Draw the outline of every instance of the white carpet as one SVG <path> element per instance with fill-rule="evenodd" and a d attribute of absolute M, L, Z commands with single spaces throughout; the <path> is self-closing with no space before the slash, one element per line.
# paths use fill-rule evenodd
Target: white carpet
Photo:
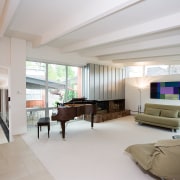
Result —
<path fill-rule="evenodd" d="M 100 123 L 94 123 L 94 129 L 90 129 L 90 122 L 84 121 L 83 120 L 70 122 L 66 128 L 66 140 L 62 140 L 60 132 L 60 125 L 55 123 L 51 125 L 50 139 L 48 139 L 46 126 L 44 127 L 40 133 L 40 140 L 37 139 L 37 128 L 31 128 L 28 133 L 23 136 L 23 138 L 43 164 L 53 176 L 57 180 L 151 180 L 155 178 L 145 173 L 139 168 L 125 151 L 124 151 L 126 147 L 132 144 L 143 143 L 150 143 L 162 139 L 171 139 L 175 133 L 171 132 L 170 130 L 147 126 L 141 126 L 136 123 L 133 116 L 128 116 Z"/>

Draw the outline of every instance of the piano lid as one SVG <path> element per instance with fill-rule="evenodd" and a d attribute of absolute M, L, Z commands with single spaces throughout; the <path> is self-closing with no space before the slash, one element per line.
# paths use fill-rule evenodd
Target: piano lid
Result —
<path fill-rule="evenodd" d="M 65 103 L 71 103 L 78 102 L 82 102 L 86 100 L 88 98 L 83 97 L 79 98 L 71 98 L 73 99 Z"/>

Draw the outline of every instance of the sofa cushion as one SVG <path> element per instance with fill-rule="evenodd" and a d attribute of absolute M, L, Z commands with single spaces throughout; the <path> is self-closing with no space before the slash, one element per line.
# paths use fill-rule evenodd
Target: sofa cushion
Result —
<path fill-rule="evenodd" d="M 159 116 L 161 111 L 160 109 L 150 108 L 146 108 L 146 109 L 145 113 L 149 115 Z"/>
<path fill-rule="evenodd" d="M 146 114 L 137 114 L 135 115 L 135 119 L 138 123 L 139 122 L 155 125 L 165 127 L 180 127 L 180 118 L 173 118 L 158 116 L 154 116 Z"/>
<path fill-rule="evenodd" d="M 178 116 L 178 111 L 176 110 L 161 110 L 160 116 L 172 118 L 177 118 Z"/>

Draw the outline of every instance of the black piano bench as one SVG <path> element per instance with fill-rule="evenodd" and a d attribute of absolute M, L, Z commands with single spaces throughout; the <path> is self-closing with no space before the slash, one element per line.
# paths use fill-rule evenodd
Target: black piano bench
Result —
<path fill-rule="evenodd" d="M 38 133 L 38 140 L 39 138 L 39 128 L 40 130 L 41 132 L 41 126 L 47 126 L 48 128 L 48 138 L 49 138 L 50 124 L 50 118 L 48 117 L 43 117 L 39 119 L 37 123 Z"/>

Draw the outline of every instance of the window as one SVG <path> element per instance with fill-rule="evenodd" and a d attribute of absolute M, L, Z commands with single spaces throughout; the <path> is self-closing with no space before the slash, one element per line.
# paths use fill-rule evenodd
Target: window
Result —
<path fill-rule="evenodd" d="M 44 108 L 45 106 L 45 88 L 46 82 L 45 84 L 46 71 L 46 67 L 45 63 L 37 62 L 33 62 L 27 61 L 26 64 L 26 108 Z"/>
<path fill-rule="evenodd" d="M 170 74 L 180 74 L 180 65 L 171 65 L 170 68 Z"/>
<path fill-rule="evenodd" d="M 48 106 L 51 107 L 55 107 L 57 102 L 59 103 L 63 103 L 65 101 L 66 83 L 66 67 L 65 65 L 49 64 L 48 65 Z"/>
<path fill-rule="evenodd" d="M 38 62 L 26 61 L 26 77 L 29 77 L 38 79 L 45 80 L 46 76 L 46 64 L 44 63 Z"/>
<path fill-rule="evenodd" d="M 67 84 L 67 101 L 71 100 L 73 98 L 82 97 L 82 68 L 70 66 L 68 66 L 67 75 L 68 79 Z"/>
<path fill-rule="evenodd" d="M 26 108 L 47 108 L 47 103 L 49 108 L 56 107 L 57 102 L 60 103 L 66 102 L 74 98 L 78 97 L 82 97 L 82 68 L 80 67 L 68 66 L 65 65 L 51 64 L 39 62 L 26 61 Z"/>
<path fill-rule="evenodd" d="M 82 68 L 78 67 L 61 65 L 51 64 L 49 64 L 48 67 L 48 103 L 49 107 L 55 107 L 57 102 L 60 103 L 66 102 L 72 99 L 72 98 L 81 97 L 82 97 Z"/>
<path fill-rule="evenodd" d="M 148 76 L 153 76 L 164 75 L 168 75 L 169 73 L 169 66 L 167 65 L 153 65 L 149 66 L 145 66 L 145 75 Z"/>
<path fill-rule="evenodd" d="M 163 75 L 176 74 L 180 74 L 180 65 L 150 65 L 146 66 L 130 66 L 126 67 L 126 78 L 137 77 L 142 77 L 143 75 L 144 74 L 144 76 L 156 76 Z M 145 70 L 145 71 L 142 70 L 146 69 Z M 144 71 L 145 73 L 143 73 Z"/>
<path fill-rule="evenodd" d="M 143 66 L 129 66 L 127 67 L 126 68 L 126 78 L 137 77 L 142 77 L 143 75 Z"/>

